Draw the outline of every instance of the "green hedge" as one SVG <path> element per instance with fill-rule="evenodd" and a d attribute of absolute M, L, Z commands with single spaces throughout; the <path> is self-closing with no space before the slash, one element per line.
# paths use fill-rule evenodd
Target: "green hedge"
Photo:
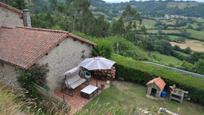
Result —
<path fill-rule="evenodd" d="M 189 76 L 184 75 L 180 73 L 174 72 L 171 71 L 164 68 L 159 68 L 155 66 L 145 64 L 141 62 L 130 59 L 132 58 L 127 58 L 122 56 L 116 55 L 112 55 L 112 59 L 116 61 L 117 62 L 116 67 L 116 78 L 117 78 L 121 77 L 125 79 L 123 80 L 135 82 L 140 84 L 145 85 L 148 81 L 157 76 L 159 76 L 164 79 L 167 84 L 167 85 L 171 85 L 176 84 L 177 86 L 178 87 L 183 89 L 189 91 L 189 95 L 188 95 L 191 99 L 192 102 L 195 102 L 204 105 L 204 86 L 203 88 L 204 83 L 204 79 L 196 78 Z"/>

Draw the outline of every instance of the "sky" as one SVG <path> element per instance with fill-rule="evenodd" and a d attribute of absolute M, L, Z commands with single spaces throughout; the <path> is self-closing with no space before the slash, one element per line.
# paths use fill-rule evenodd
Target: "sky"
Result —
<path fill-rule="evenodd" d="M 110 3 L 112 3 L 125 2 L 130 1 L 128 0 L 102 0 Z M 193 0 L 195 1 L 204 2 L 204 0 Z M 144 1 L 146 0 L 142 0 Z"/>

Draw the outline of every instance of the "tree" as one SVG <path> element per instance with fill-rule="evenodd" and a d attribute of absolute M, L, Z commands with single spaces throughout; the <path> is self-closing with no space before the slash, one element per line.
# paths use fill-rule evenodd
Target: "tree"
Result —
<path fill-rule="evenodd" d="M 204 53 L 199 52 L 196 52 L 192 53 L 192 54 L 189 60 L 191 63 L 195 63 L 196 62 L 200 60 L 198 59 L 204 59 Z"/>
<path fill-rule="evenodd" d="M 154 50 L 158 51 L 163 54 L 170 55 L 173 53 L 173 48 L 172 48 L 170 43 L 166 40 L 156 40 L 154 44 L 156 44 L 154 46 Z"/>
<path fill-rule="evenodd" d="M 204 74 L 204 60 L 202 60 L 200 59 L 199 61 L 195 63 L 195 68 L 194 69 L 197 73 Z"/>
<path fill-rule="evenodd" d="M 21 10 L 25 9 L 27 4 L 26 4 L 25 0 L 0 0 L 0 2 L 3 2 L 12 6 L 16 8 Z"/>
<path fill-rule="evenodd" d="M 191 54 L 192 51 L 190 47 L 188 47 L 184 49 L 184 52 L 188 54 Z"/>
<path fill-rule="evenodd" d="M 114 35 L 115 34 L 121 35 L 125 32 L 124 23 L 121 17 L 119 20 L 115 21 L 115 19 L 112 23 L 112 26 L 111 31 Z"/>
<path fill-rule="evenodd" d="M 95 20 L 94 29 L 91 31 L 93 31 L 93 35 L 100 37 L 98 36 L 100 36 L 104 37 L 108 35 L 109 33 L 109 23 L 106 21 L 104 16 L 102 15 L 100 16 Z"/>
<path fill-rule="evenodd" d="M 128 5 L 122 14 L 121 18 L 125 21 L 130 22 L 134 20 L 138 20 L 140 23 L 141 25 L 142 21 L 142 20 L 139 13 L 138 14 L 137 10 L 133 8 L 129 5 Z"/>

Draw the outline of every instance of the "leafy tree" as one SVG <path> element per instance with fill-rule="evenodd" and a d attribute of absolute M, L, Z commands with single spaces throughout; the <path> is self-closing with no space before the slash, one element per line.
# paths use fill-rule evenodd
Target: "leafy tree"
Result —
<path fill-rule="evenodd" d="M 121 18 L 126 21 L 129 22 L 133 21 L 134 20 L 139 20 L 140 24 L 142 23 L 142 20 L 139 13 L 138 13 L 136 9 L 133 8 L 129 5 L 128 5 L 122 14 Z"/>
<path fill-rule="evenodd" d="M 110 58 L 111 57 L 112 51 L 113 50 L 112 47 L 112 42 L 105 40 L 101 40 L 103 41 L 99 41 L 97 45 L 93 50 L 93 52 L 92 52 L 94 56 L 105 56 L 103 57 Z"/>
<path fill-rule="evenodd" d="M 53 18 L 50 13 L 37 13 L 39 14 L 35 14 L 31 16 L 32 26 L 35 27 L 48 28 L 52 28 L 52 27 L 54 23 Z"/>
<path fill-rule="evenodd" d="M 154 49 L 154 50 L 158 51 L 163 54 L 170 55 L 172 54 L 173 50 L 173 48 L 172 48 L 170 43 L 168 41 L 164 40 L 156 40 L 154 44 L 155 44 Z"/>
<path fill-rule="evenodd" d="M 16 8 L 21 10 L 25 9 L 27 4 L 26 4 L 25 0 L 0 0 L 0 2 L 3 2 L 12 6 Z"/>
<path fill-rule="evenodd" d="M 202 60 L 200 59 L 199 61 L 195 63 L 195 67 L 194 70 L 199 73 L 202 74 L 204 74 L 204 60 Z"/>
<path fill-rule="evenodd" d="M 192 52 L 191 58 L 190 56 L 189 62 L 194 63 L 198 61 L 200 60 L 198 59 L 204 59 L 204 53 L 198 52 L 194 52 L 193 54 Z"/>
<path fill-rule="evenodd" d="M 173 48 L 175 49 L 173 50 L 181 51 L 182 49 L 177 45 L 176 44 Z"/>
<path fill-rule="evenodd" d="M 124 23 L 121 17 L 120 19 L 116 21 L 115 19 L 112 23 L 111 33 L 112 32 L 114 34 L 122 35 L 125 31 Z"/>
<path fill-rule="evenodd" d="M 94 28 L 95 26 L 94 30 L 96 30 L 94 32 L 96 36 L 100 36 L 104 37 L 108 35 L 109 33 L 109 23 L 107 22 L 106 21 L 104 16 L 102 15 L 103 16 L 99 16 L 96 20 Z"/>
<path fill-rule="evenodd" d="M 188 47 L 184 49 L 184 53 L 191 54 L 192 51 L 190 47 Z"/>

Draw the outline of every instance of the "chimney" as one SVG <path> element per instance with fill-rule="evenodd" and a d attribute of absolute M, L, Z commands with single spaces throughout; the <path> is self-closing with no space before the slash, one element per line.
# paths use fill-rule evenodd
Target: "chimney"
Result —
<path fill-rule="evenodd" d="M 28 9 L 24 9 L 23 12 L 23 20 L 24 26 L 29 27 L 31 27 L 31 20 L 30 13 Z"/>

